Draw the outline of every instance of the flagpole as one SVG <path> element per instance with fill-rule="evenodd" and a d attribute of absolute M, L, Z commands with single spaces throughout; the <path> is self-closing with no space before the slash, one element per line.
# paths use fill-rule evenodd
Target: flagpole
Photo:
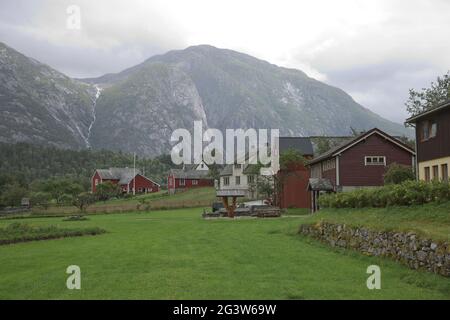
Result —
<path fill-rule="evenodd" d="M 133 195 L 137 194 L 136 193 L 136 153 L 134 153 L 134 159 L 133 157 L 134 163 L 134 167 L 133 174 L 134 172 L 133 183 Z"/>

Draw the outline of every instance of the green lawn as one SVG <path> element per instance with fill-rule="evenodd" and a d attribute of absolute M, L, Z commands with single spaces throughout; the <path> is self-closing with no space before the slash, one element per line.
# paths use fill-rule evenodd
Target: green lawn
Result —
<path fill-rule="evenodd" d="M 141 213 L 96 215 L 85 221 L 63 222 L 61 218 L 41 218 L 27 219 L 27 223 L 38 226 L 55 225 L 66 228 L 99 227 L 109 232 L 102 235 L 33 242 L 0 246 L 0 298 L 53 299 L 137 299 L 331 299 L 450 299 L 450 279 L 420 271 L 414 271 L 387 259 L 368 257 L 352 252 L 333 249 L 297 234 L 299 224 L 308 217 L 287 217 L 272 219 L 203 220 L 199 217 L 203 209 L 181 209 Z M 368 290 L 366 286 L 366 268 L 373 264 L 380 265 L 382 273 L 382 290 Z M 80 265 L 82 275 L 81 290 L 68 290 L 65 286 L 67 275 L 65 271 L 68 265 Z M 5 226 L 12 221 L 0 220 L 0 226 Z"/>
<path fill-rule="evenodd" d="M 333 223 L 344 223 L 348 225 L 359 226 L 364 226 L 373 229 L 380 230 L 413 231 L 425 237 L 437 240 L 441 240 L 450 242 L 450 202 L 440 204 L 430 203 L 425 205 L 405 207 L 371 208 L 363 208 L 353 209 L 349 208 L 341 209 L 324 209 L 313 215 L 311 215 L 305 219 L 305 223 L 314 223 L 322 220 Z"/>

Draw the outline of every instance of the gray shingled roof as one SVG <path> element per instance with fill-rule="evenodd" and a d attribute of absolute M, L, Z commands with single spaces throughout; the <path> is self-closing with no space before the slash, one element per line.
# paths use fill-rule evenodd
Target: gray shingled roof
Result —
<path fill-rule="evenodd" d="M 332 183 L 329 179 L 323 178 L 310 178 L 309 181 L 307 189 L 310 191 L 334 191 L 334 188 Z"/>
<path fill-rule="evenodd" d="M 213 179 L 213 178 L 209 176 L 209 171 L 207 170 L 191 170 L 175 169 L 171 169 L 170 172 L 175 178 L 188 179 Z"/>
<path fill-rule="evenodd" d="M 101 179 L 106 180 L 119 180 L 119 184 L 128 184 L 134 177 L 134 169 L 132 168 L 110 168 L 108 169 L 98 169 L 96 170 L 98 174 L 99 174 Z M 136 175 L 141 174 L 140 170 L 136 168 L 136 172 L 135 170 Z"/>
<path fill-rule="evenodd" d="M 313 153 L 314 155 L 313 148 L 310 138 L 306 137 L 280 137 L 279 140 L 279 150 L 280 154 L 290 149 L 297 151 L 304 156 L 307 155 L 311 155 L 312 157 Z"/>

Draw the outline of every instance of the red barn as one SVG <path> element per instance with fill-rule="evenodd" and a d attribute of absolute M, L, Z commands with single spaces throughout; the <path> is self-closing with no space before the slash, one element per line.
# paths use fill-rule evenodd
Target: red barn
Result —
<path fill-rule="evenodd" d="M 173 194 L 177 192 L 192 188 L 199 187 L 205 187 L 214 186 L 214 179 L 209 176 L 209 169 L 207 165 L 203 162 L 196 165 L 184 165 L 182 169 L 171 169 L 168 176 L 167 181 L 167 186 L 169 194 Z"/>
<path fill-rule="evenodd" d="M 281 185 L 281 191 L 278 197 L 278 203 L 281 208 L 289 208 L 293 207 L 298 208 L 310 208 L 310 198 L 307 189 L 309 178 L 309 170 L 304 165 L 298 164 L 290 165 L 286 168 L 281 169 L 277 174 L 279 180 Z M 306 159 L 312 159 L 313 155 L 313 148 L 310 139 L 306 137 L 279 137 L 279 149 L 280 155 L 289 150 L 297 151 L 299 153 Z"/>
<path fill-rule="evenodd" d="M 415 152 L 412 148 L 401 141 L 376 128 L 374 128 L 332 149 L 308 162 L 311 173 L 311 178 L 324 178 L 330 180 L 334 186 L 335 191 L 347 191 L 359 188 L 366 187 L 382 186 L 384 183 L 384 175 L 388 166 L 393 163 L 413 167 L 415 162 Z"/>
<path fill-rule="evenodd" d="M 136 193 L 149 193 L 158 192 L 160 189 L 160 185 L 147 177 L 141 174 L 139 170 L 135 170 L 131 168 L 111 168 L 107 169 L 97 169 L 94 174 L 91 180 L 91 184 L 92 192 L 94 193 L 98 184 L 106 182 L 110 182 L 114 184 L 119 185 L 123 193 L 133 193 L 135 187 L 136 189 Z"/>

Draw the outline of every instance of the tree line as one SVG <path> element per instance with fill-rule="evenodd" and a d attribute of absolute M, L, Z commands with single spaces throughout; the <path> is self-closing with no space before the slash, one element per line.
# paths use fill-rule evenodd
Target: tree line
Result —
<path fill-rule="evenodd" d="M 0 207 L 19 206 L 23 197 L 28 197 L 37 202 L 42 203 L 46 202 L 65 203 L 72 201 L 73 197 L 90 190 L 90 179 L 95 169 L 114 167 L 133 167 L 133 154 L 103 150 L 67 150 L 24 143 L 10 144 L 0 142 Z M 153 158 L 136 157 L 136 167 L 147 176 L 160 183 L 165 181 L 167 173 L 173 166 L 169 155 L 164 155 Z"/>

